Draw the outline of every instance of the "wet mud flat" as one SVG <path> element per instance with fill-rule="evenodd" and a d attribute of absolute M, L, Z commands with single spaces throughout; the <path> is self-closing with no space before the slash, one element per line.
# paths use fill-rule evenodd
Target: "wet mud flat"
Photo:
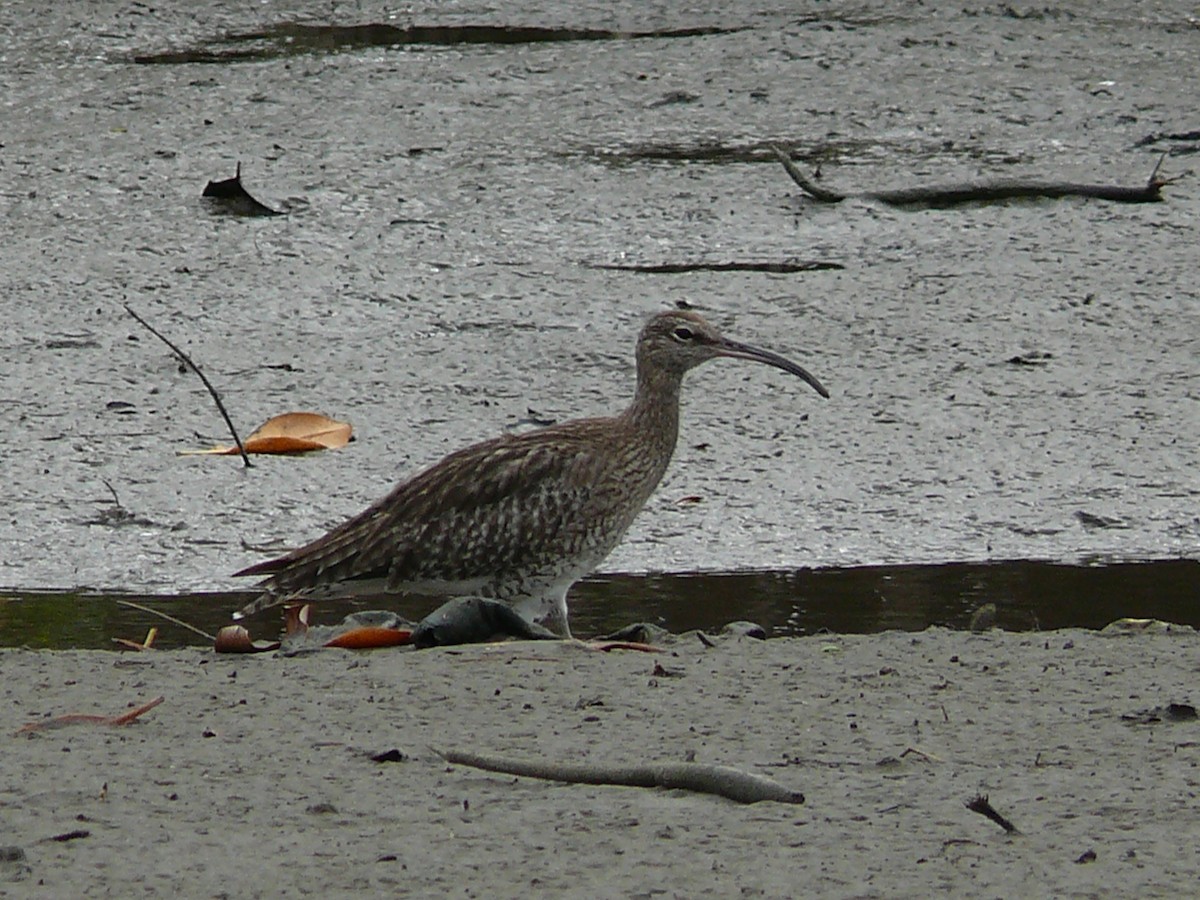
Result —
<path fill-rule="evenodd" d="M 1193 557 L 1200 537 L 1191 449 L 1197 445 L 1194 177 L 1168 185 L 1162 202 L 1134 207 L 1075 199 L 904 211 L 856 197 L 832 206 L 805 201 L 770 152 L 776 144 L 833 184 L 863 188 L 1023 174 L 1123 184 L 1142 180 L 1165 151 L 1164 173 L 1186 172 L 1198 146 L 1194 81 L 1186 77 L 1200 40 L 1184 5 L 1053 12 L 984 5 L 918 14 L 886 6 L 659 9 L 513 8 L 479 17 L 419 5 L 401 22 L 382 7 L 293 4 L 285 13 L 215 4 L 184 10 L 96 4 L 85 22 L 62 9 L 18 4 L 4 45 L 10 126 L 0 153 L 10 234 L 0 286 L 10 326 L 0 338 L 0 450 L 9 484 L 0 529 L 0 586 L 179 593 L 238 589 L 229 573 L 318 534 L 452 449 L 506 430 L 621 408 L 632 388 L 632 342 L 646 314 L 675 303 L 693 304 L 735 336 L 797 357 L 833 390 L 823 403 L 762 372 L 700 371 L 685 385 L 683 431 L 673 469 L 607 570 L 640 573 L 987 561 Z M 174 452 L 227 437 L 203 386 L 123 311 L 127 302 L 183 346 L 212 378 L 244 431 L 284 410 L 316 410 L 353 423 L 358 441 L 334 453 L 257 464 L 177 458 Z M 231 176 L 240 160 L 246 185 L 280 217 L 215 215 L 198 195 L 206 182 Z"/>
<path fill-rule="evenodd" d="M 734 637 L 706 646 L 689 634 L 663 654 L 593 653 L 571 645 L 524 644 L 408 654 L 331 651 L 304 657 L 219 657 L 192 650 L 142 654 L 0 650 L 5 760 L 0 789 L 5 850 L 0 889 L 10 896 L 112 895 L 146 891 L 191 896 L 366 892 L 482 896 L 575 895 L 582 889 L 616 895 L 923 896 L 942 891 L 1010 896 L 1186 896 L 1195 880 L 1197 758 L 1192 634 L 1106 636 L 1090 631 L 973 634 L 932 628 L 924 632 L 757 640 Z M 447 765 L 430 746 L 575 762 L 634 764 L 692 759 L 764 775 L 806 795 L 802 806 L 771 802 L 748 805 L 698 793 L 556 783 Z M 69 713 L 117 714 L 161 696 L 164 702 L 124 727 L 78 724 L 14 734 L 20 727 Z M 1015 832 L 966 808 L 982 794 Z"/>

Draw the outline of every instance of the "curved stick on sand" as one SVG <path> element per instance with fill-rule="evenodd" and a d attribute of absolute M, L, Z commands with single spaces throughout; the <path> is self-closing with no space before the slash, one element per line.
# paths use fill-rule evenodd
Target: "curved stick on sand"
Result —
<path fill-rule="evenodd" d="M 799 187 L 815 199 L 822 202 L 833 203 L 839 202 L 849 196 L 820 187 L 805 176 L 786 153 L 775 145 L 771 145 L 771 149 L 788 174 Z"/>
<path fill-rule="evenodd" d="M 683 762 L 635 765 L 592 763 L 561 763 L 545 760 L 525 760 L 460 751 L 430 748 L 447 762 L 506 774 L 580 784 L 607 785 L 677 789 L 714 794 L 741 803 L 768 801 L 796 804 L 805 803 L 804 795 L 768 778 L 726 766 Z"/>

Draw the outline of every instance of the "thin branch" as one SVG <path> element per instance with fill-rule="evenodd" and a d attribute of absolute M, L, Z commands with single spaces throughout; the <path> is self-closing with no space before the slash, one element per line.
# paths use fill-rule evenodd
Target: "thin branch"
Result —
<path fill-rule="evenodd" d="M 186 629 L 206 639 L 211 642 L 216 640 L 214 636 L 184 621 L 156 609 L 127 600 L 116 600 L 117 604 L 138 610 L 142 612 L 156 616 Z"/>
<path fill-rule="evenodd" d="M 817 260 L 805 261 L 790 259 L 781 261 L 741 261 L 707 262 L 703 261 L 672 263 L 646 264 L 615 264 L 585 263 L 589 268 L 645 274 L 679 274 L 697 272 L 762 272 L 774 274 L 789 274 L 825 270 L 840 270 L 846 267 L 841 263 Z"/>
<path fill-rule="evenodd" d="M 1169 182 L 1159 180 L 1159 172 L 1163 163 L 1167 157 L 1167 153 L 1163 152 L 1160 156 L 1148 180 L 1148 185 L 1151 186 L 1158 184 L 1168 183 Z"/>
<path fill-rule="evenodd" d="M 245 467 L 251 467 L 252 465 L 234 425 L 218 393 L 209 380 L 187 354 L 135 312 L 128 304 L 123 304 L 126 311 L 138 322 L 163 342 L 200 378 L 214 400 L 230 431 L 243 459 Z"/>
<path fill-rule="evenodd" d="M 783 166 L 786 172 L 798 186 L 817 200 L 822 202 L 835 203 L 845 199 L 846 195 L 822 188 L 804 176 L 802 172 L 796 167 L 787 154 L 775 145 L 771 145 L 771 149 L 778 160 Z"/>
<path fill-rule="evenodd" d="M 115 505 L 119 510 L 123 508 L 118 495 L 114 488 L 108 480 L 101 478 L 102 483 L 108 488 L 113 498 Z"/>
<path fill-rule="evenodd" d="M 899 755 L 902 759 L 910 754 L 919 756 L 927 761 L 934 762 L 943 762 L 945 761 L 935 755 L 914 747 L 909 747 Z"/>

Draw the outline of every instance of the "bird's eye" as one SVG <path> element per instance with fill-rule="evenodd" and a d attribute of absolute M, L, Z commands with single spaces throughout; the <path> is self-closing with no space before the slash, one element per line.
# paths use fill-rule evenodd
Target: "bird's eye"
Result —
<path fill-rule="evenodd" d="M 672 337 L 681 342 L 688 342 L 694 339 L 694 334 L 692 330 L 685 326 L 678 326 L 672 332 Z"/>

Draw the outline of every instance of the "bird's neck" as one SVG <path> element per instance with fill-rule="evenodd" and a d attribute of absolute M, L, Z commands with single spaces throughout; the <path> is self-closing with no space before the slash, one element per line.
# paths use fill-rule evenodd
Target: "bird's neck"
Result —
<path fill-rule="evenodd" d="M 655 367 L 639 365 L 636 391 L 632 403 L 621 416 L 638 437 L 639 442 L 650 447 L 654 457 L 661 461 L 661 469 L 665 469 L 674 450 L 678 434 L 680 409 L 680 394 L 682 374 L 669 372 Z"/>

